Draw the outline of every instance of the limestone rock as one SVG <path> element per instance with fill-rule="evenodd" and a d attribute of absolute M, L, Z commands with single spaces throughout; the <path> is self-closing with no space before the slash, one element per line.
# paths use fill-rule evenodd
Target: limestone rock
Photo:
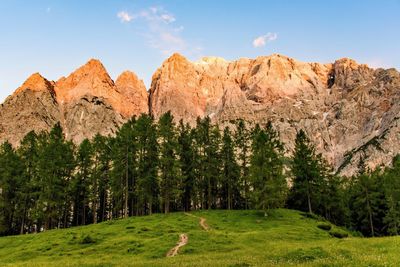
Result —
<path fill-rule="evenodd" d="M 65 78 L 61 78 L 55 83 L 47 80 L 38 74 L 34 74 L 0 106 L 0 142 L 7 140 L 16 145 L 28 131 L 49 130 L 56 122 L 60 121 L 68 138 L 78 144 L 85 138 L 91 138 L 96 134 L 113 135 L 119 126 L 130 117 L 145 112 L 150 112 L 156 119 L 166 112 L 171 111 L 177 121 L 181 119 L 194 125 L 197 117 L 210 116 L 213 122 L 222 126 L 231 126 L 234 120 L 241 118 L 253 123 L 264 124 L 271 120 L 278 130 L 289 155 L 293 149 L 296 132 L 303 128 L 313 141 L 316 147 L 340 174 L 351 176 L 356 173 L 358 164 L 361 159 L 371 168 L 390 164 L 392 157 L 400 152 L 400 73 L 394 69 L 374 69 L 346 58 L 327 64 L 302 62 L 277 54 L 250 59 L 244 58 L 230 62 L 218 57 L 206 57 L 194 63 L 175 53 L 154 73 L 149 95 L 142 81 L 133 73 L 126 71 L 113 81 L 102 64 L 97 60 L 91 60 Z"/>
<path fill-rule="evenodd" d="M 13 95 L 8 97 L 3 104 L 0 105 L 0 142 L 7 140 L 13 145 L 17 145 L 27 133 L 33 130 L 37 132 L 46 131 L 52 128 L 60 119 L 60 114 L 55 96 L 54 88 L 52 83 L 44 78 L 40 74 L 35 73 L 26 80 L 21 87 L 18 88 Z"/>
<path fill-rule="evenodd" d="M 129 71 L 125 71 L 118 77 L 115 83 L 116 88 L 117 92 L 124 96 L 129 103 L 130 111 L 129 109 L 129 114 L 134 115 L 139 115 L 142 113 L 148 113 L 148 93 L 144 84 L 142 80 L 139 80 L 135 73 Z"/>
<path fill-rule="evenodd" d="M 394 155 L 400 152 L 400 139 L 397 120 L 400 116 L 400 82 L 399 73 L 395 70 L 376 70 L 347 58 L 338 60 L 331 64 L 305 63 L 278 54 L 254 59 L 243 58 L 236 61 L 229 62 L 219 58 L 206 58 L 192 63 L 182 56 L 175 53 L 171 58 L 167 59 L 154 75 L 150 93 L 150 111 L 157 118 L 163 113 L 170 110 L 177 120 L 182 119 L 194 125 L 197 116 L 210 116 L 214 122 L 227 126 L 235 119 L 242 118 L 250 122 L 264 124 L 270 119 L 279 131 L 282 139 L 285 143 L 289 154 L 293 148 L 296 132 L 300 129 L 304 129 L 315 143 L 317 148 L 333 165 L 341 174 L 352 175 L 356 173 L 358 161 L 362 158 L 373 168 L 382 164 L 387 164 Z"/>
<path fill-rule="evenodd" d="M 81 142 L 84 138 L 91 138 L 98 133 L 105 135 L 113 135 L 118 127 L 132 116 L 148 112 L 148 95 L 143 82 L 139 80 L 133 72 L 125 72 L 121 74 L 116 83 L 111 79 L 106 70 L 99 60 L 92 59 L 65 78 L 61 78 L 56 82 L 50 82 L 37 73 L 31 75 L 0 107 L 0 142 L 8 140 L 16 146 L 29 130 L 42 131 L 49 131 L 55 124 L 60 121 L 67 138 L 77 143 Z"/>

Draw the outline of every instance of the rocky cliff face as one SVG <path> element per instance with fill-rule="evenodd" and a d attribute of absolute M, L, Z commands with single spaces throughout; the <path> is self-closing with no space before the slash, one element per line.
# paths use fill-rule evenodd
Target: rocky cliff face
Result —
<path fill-rule="evenodd" d="M 123 122 L 134 115 L 138 115 L 144 112 L 148 112 L 148 95 L 143 83 L 133 72 L 124 72 L 115 82 L 111 79 L 103 65 L 97 60 L 92 59 L 65 78 L 61 78 L 56 82 L 50 82 L 38 74 L 34 74 L 3 103 L 0 109 L 0 141 L 8 140 L 16 146 L 29 130 L 42 131 L 51 129 L 56 122 L 61 122 L 67 138 L 77 143 L 81 142 L 85 138 L 91 138 L 97 133 L 104 135 L 113 134 Z"/>
<path fill-rule="evenodd" d="M 197 116 L 209 116 L 216 122 L 225 125 L 238 118 L 243 118 L 254 123 L 265 123 L 270 119 L 279 131 L 289 151 L 293 148 L 295 134 L 300 129 L 305 129 L 316 144 L 318 149 L 342 174 L 351 175 L 356 172 L 359 160 L 363 158 L 369 167 L 374 168 L 382 164 L 388 164 L 393 156 L 400 151 L 399 121 L 400 111 L 400 80 L 399 73 L 393 69 L 386 70 L 380 69 L 375 70 L 349 59 L 341 59 L 331 64 L 305 63 L 280 55 L 274 55 L 252 59 L 240 59 L 231 63 L 219 58 L 205 58 L 197 62 L 191 62 L 179 55 L 175 54 L 167 60 L 155 73 L 150 91 L 150 111 L 156 118 L 169 109 L 177 120 L 182 119 L 194 124 Z"/>
<path fill-rule="evenodd" d="M 221 58 L 208 57 L 193 63 L 179 54 L 174 54 L 154 73 L 149 96 L 143 83 L 134 73 L 127 71 L 121 74 L 114 83 L 99 60 L 91 60 L 65 78 L 52 82 L 35 73 L 0 106 L 0 142 L 7 139 L 16 145 L 29 130 L 41 131 L 49 129 L 59 120 L 68 138 L 77 143 L 98 133 L 105 135 L 113 134 L 120 125 L 130 117 L 148 111 L 156 118 L 170 110 L 177 121 L 182 119 L 194 125 L 197 117 L 211 116 L 213 122 L 230 126 L 234 120 L 242 118 L 252 123 L 265 123 L 270 119 L 279 131 L 289 153 L 293 147 L 295 134 L 300 129 L 304 129 L 316 144 L 317 148 L 335 167 L 341 174 L 350 175 L 355 174 L 360 159 L 364 160 L 370 168 L 389 164 L 393 156 L 400 152 L 400 73 L 393 69 L 373 69 L 349 59 L 340 59 L 331 64 L 305 63 L 280 55 L 274 55 L 228 62 Z"/>
<path fill-rule="evenodd" d="M 13 144 L 18 144 L 27 133 L 32 130 L 38 132 L 50 129 L 56 122 L 60 120 L 60 113 L 58 108 L 58 104 L 55 97 L 54 84 L 43 78 L 40 74 L 36 73 L 29 77 L 15 92 L 12 96 L 8 97 L 0 107 L 0 142 L 8 140 Z"/>

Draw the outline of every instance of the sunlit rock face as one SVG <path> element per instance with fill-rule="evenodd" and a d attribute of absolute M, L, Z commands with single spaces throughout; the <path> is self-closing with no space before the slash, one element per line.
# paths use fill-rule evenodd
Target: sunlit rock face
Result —
<path fill-rule="evenodd" d="M 121 124 L 133 116 L 137 116 L 143 113 L 148 113 L 148 94 L 143 83 L 134 73 L 127 71 L 120 75 L 115 84 L 100 61 L 92 59 L 66 77 L 62 77 L 56 82 L 50 82 L 37 73 L 29 77 L 2 105 L 0 109 L 0 142 L 8 140 L 15 145 L 31 130 L 39 131 L 47 131 L 53 127 L 55 123 L 60 122 L 68 139 L 78 143 L 87 138 L 91 138 L 98 133 L 105 135 L 113 135 Z"/>
<path fill-rule="evenodd" d="M 8 140 L 16 146 L 29 131 L 48 131 L 55 123 L 60 122 L 68 139 L 78 143 L 99 133 L 103 135 L 114 135 L 120 125 L 133 116 L 149 112 L 157 119 L 165 112 L 171 111 L 177 121 L 181 119 L 194 125 L 197 117 L 208 116 L 222 127 L 231 126 L 236 119 L 242 118 L 252 124 L 272 121 L 284 141 L 289 156 L 293 149 L 296 132 L 303 128 L 315 143 L 316 147 L 341 175 L 352 175 L 357 173 L 360 158 L 372 169 L 382 165 L 389 165 L 393 156 L 400 152 L 400 73 L 394 69 L 373 69 L 346 58 L 327 64 L 301 62 L 278 54 L 251 59 L 243 58 L 232 62 L 216 57 L 207 57 L 193 63 L 181 55 L 174 54 L 154 73 L 149 94 L 141 80 L 132 72 L 123 72 L 114 82 L 100 61 L 92 59 L 69 75 L 55 82 L 47 80 L 38 73 L 32 74 L 0 107 L 0 142 Z"/>
<path fill-rule="evenodd" d="M 194 125 L 197 117 L 210 116 L 214 122 L 224 125 L 230 125 L 235 119 L 242 118 L 250 122 L 263 124 L 271 120 L 279 131 L 289 153 L 293 149 L 296 131 L 303 128 L 315 143 L 317 148 L 341 174 L 352 175 L 356 173 L 359 160 L 363 158 L 369 168 L 390 164 L 391 157 L 400 152 L 400 140 L 398 127 L 400 83 L 399 73 L 395 70 L 373 69 L 346 58 L 338 60 L 331 64 L 305 63 L 280 55 L 274 55 L 252 59 L 241 59 L 229 62 L 219 58 L 204 58 L 196 62 L 191 62 L 179 54 L 174 54 L 154 73 L 150 92 L 150 113 L 156 117 L 170 110 L 177 120 L 182 119 Z"/>
<path fill-rule="evenodd" d="M 50 129 L 52 126 L 60 120 L 60 114 L 57 101 L 55 97 L 54 84 L 42 77 L 39 73 L 35 73 L 28 78 L 19 88 L 0 105 L 0 143 L 1 143 L 7 140 L 14 145 L 18 145 L 19 143 L 26 134 L 32 130 L 38 132 Z"/>

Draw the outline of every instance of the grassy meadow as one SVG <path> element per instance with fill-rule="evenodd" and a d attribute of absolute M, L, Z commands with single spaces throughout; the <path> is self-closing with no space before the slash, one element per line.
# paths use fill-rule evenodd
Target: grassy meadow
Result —
<path fill-rule="evenodd" d="M 326 224 L 317 219 L 308 217 L 297 211 L 280 209 L 273 211 L 267 218 L 259 211 L 225 211 L 220 210 L 191 212 L 192 216 L 179 212 L 166 215 L 161 214 L 108 221 L 100 224 L 57 230 L 51 230 L 44 233 L 4 237 L 0 237 L 0 266 L 204 266 L 345 266 L 400 266 L 400 237 L 370 238 L 357 237 L 334 226 L 329 231 L 321 229 L 317 225 Z M 189 239 L 187 244 L 180 249 L 178 256 L 167 258 L 166 254 L 178 242 L 180 233 L 186 233 Z M 199 225 L 200 217 L 204 217 L 210 229 L 206 231 Z M 332 237 L 332 232 L 349 234 L 347 238 Z"/>

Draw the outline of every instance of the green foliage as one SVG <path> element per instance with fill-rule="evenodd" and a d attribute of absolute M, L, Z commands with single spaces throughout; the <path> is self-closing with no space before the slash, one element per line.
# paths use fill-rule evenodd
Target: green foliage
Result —
<path fill-rule="evenodd" d="M 96 243 L 95 239 L 91 237 L 91 236 L 87 234 L 87 235 L 82 236 L 80 240 L 79 241 L 80 244 L 91 244 Z"/>
<path fill-rule="evenodd" d="M 344 240 L 333 238 L 328 233 L 317 228 L 318 221 L 309 219 L 304 220 L 298 211 L 280 209 L 271 211 L 268 217 L 264 217 L 262 212 L 250 210 L 219 210 L 190 212 L 194 215 L 204 217 L 213 229 L 207 232 L 203 231 L 198 223 L 198 219 L 179 212 L 167 214 L 154 214 L 150 216 L 132 217 L 125 219 L 85 226 L 49 231 L 40 234 L 0 237 L 0 265 L 11 266 L 129 266 L 133 264 L 140 266 L 234 266 L 240 264 L 246 264 L 250 266 L 298 266 L 400 266 L 398 254 L 399 237 L 373 238 L 359 238 L 350 236 Z M 189 243 L 180 249 L 178 256 L 170 258 L 164 256 L 178 242 L 178 233 L 188 233 Z M 95 243 L 83 245 L 78 242 L 86 234 L 96 239 Z M 125 228 L 131 225 L 137 226 L 132 231 Z M 152 230 L 138 233 L 143 227 Z M 168 233 L 173 229 L 175 233 Z"/>
<path fill-rule="evenodd" d="M 264 130 L 258 127 L 257 126 L 253 132 L 252 152 L 251 156 L 250 175 L 252 183 L 254 199 L 257 207 L 260 208 L 266 212 L 270 209 L 281 207 L 284 205 L 285 201 L 287 185 L 283 172 L 284 168 L 283 161 L 283 144 L 280 142 L 278 133 L 273 128 L 271 122 L 268 123 Z"/>
<path fill-rule="evenodd" d="M 231 136 L 231 133 L 228 127 L 226 127 L 223 132 L 221 154 L 222 167 L 221 182 L 221 197 L 223 201 L 222 207 L 224 208 L 231 209 L 240 207 L 241 198 L 240 197 L 240 183 L 239 166 L 237 163 L 234 148 L 233 140 Z"/>
<path fill-rule="evenodd" d="M 234 134 L 235 150 L 237 157 L 238 163 L 240 167 L 240 177 L 239 181 L 241 186 L 243 189 L 242 197 L 244 203 L 240 206 L 242 206 L 246 209 L 248 209 L 250 205 L 250 185 L 249 170 L 251 143 L 251 132 L 247 128 L 246 124 L 244 120 L 241 119 L 236 122 L 236 130 Z"/>
<path fill-rule="evenodd" d="M 317 226 L 318 228 L 323 230 L 327 231 L 331 230 L 332 226 L 331 224 L 327 223 L 319 223 Z"/>
<path fill-rule="evenodd" d="M 337 225 L 343 226 L 367 236 L 398 235 L 400 230 L 400 205 L 399 156 L 393 160 L 393 166 L 371 172 L 360 158 L 360 173 L 352 179 L 345 179 L 333 174 L 333 170 L 320 154 L 316 153 L 315 148 L 304 131 L 300 130 L 296 136 L 294 152 L 290 161 L 284 157 L 284 146 L 271 122 L 263 126 L 257 125 L 252 129 L 241 119 L 222 129 L 211 123 L 211 118 L 198 119 L 195 128 L 182 122 L 175 124 L 172 114 L 168 112 L 155 121 L 151 115 L 143 114 L 137 118 L 133 117 L 120 127 L 114 137 L 97 135 L 91 140 L 87 139 L 77 146 L 66 140 L 60 124 L 56 124 L 49 133 L 28 133 L 16 150 L 7 141 L 0 148 L 0 235 L 8 235 L 37 232 L 53 229 L 96 223 L 118 218 L 151 214 L 155 212 L 186 211 L 205 209 L 243 209 L 255 208 L 263 210 L 264 215 L 271 216 L 270 209 L 285 206 L 307 212 L 305 222 L 311 219 L 326 220 Z M 177 233 L 172 228 L 169 233 Z"/>
<path fill-rule="evenodd" d="M 312 213 L 314 208 L 319 205 L 321 195 L 320 192 L 320 186 L 323 180 L 321 166 L 320 157 L 316 155 L 314 146 L 303 130 L 301 130 L 296 134 L 295 147 L 292 159 L 292 168 L 291 168 L 293 177 L 292 186 L 289 197 L 289 207 L 294 208 Z"/>
<path fill-rule="evenodd" d="M 329 231 L 329 234 L 334 237 L 342 239 L 343 238 L 347 238 L 349 236 L 348 232 L 342 231 L 344 230 L 336 229 L 331 229 L 333 230 Z"/>
<path fill-rule="evenodd" d="M 160 117 L 158 126 L 160 153 L 159 159 L 160 181 L 161 195 L 165 213 L 169 213 L 171 204 L 177 203 L 177 201 L 180 197 L 180 188 L 181 178 L 178 172 L 179 168 L 179 163 L 176 157 L 177 153 L 176 149 L 178 145 L 175 123 L 173 121 L 173 117 L 169 111 Z"/>

